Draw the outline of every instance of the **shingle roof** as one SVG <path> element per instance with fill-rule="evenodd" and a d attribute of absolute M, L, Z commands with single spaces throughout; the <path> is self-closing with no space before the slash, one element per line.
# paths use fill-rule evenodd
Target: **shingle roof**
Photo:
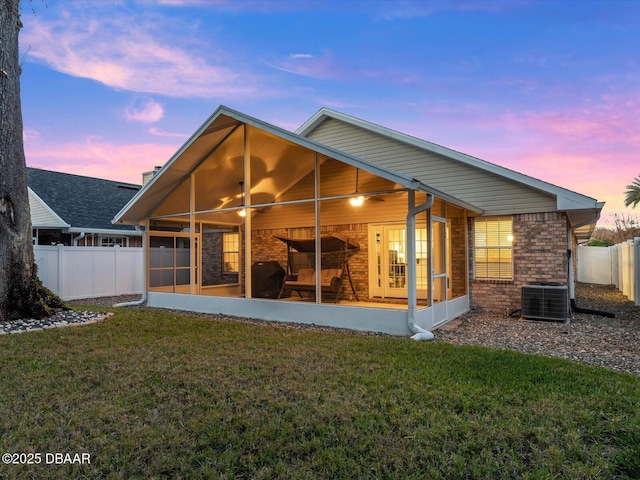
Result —
<path fill-rule="evenodd" d="M 134 226 L 126 225 L 114 225 L 110 221 L 120 210 L 141 189 L 140 185 L 118 182 L 108 180 L 27 167 L 28 185 L 53 211 L 74 229 L 134 230 Z"/>

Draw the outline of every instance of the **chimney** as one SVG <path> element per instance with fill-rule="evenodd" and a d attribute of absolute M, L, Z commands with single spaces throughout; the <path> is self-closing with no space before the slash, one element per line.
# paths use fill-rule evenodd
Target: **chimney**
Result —
<path fill-rule="evenodd" d="M 155 165 L 154 170 L 145 172 L 142 173 L 142 185 L 143 187 L 160 171 L 162 167 L 160 166 L 156 166 Z"/>

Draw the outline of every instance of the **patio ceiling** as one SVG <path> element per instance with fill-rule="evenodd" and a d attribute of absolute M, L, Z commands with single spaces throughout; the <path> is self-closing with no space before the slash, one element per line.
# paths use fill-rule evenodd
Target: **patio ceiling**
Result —
<path fill-rule="evenodd" d="M 194 134 L 114 218 L 113 223 L 142 224 L 148 216 L 188 211 L 188 201 L 180 187 L 195 172 L 196 189 L 195 210 L 201 211 L 242 206 L 242 199 L 240 182 L 245 180 L 244 171 L 244 125 L 251 126 L 249 135 L 248 150 L 250 154 L 250 205 L 265 205 L 274 201 L 312 171 L 314 167 L 314 152 L 318 154 L 319 162 L 332 158 L 385 179 L 400 188 L 410 188 L 429 193 L 476 213 L 482 213 L 480 209 L 434 189 L 415 179 L 347 154 L 232 110 L 222 105 Z M 225 216 L 230 223 L 242 222 L 239 217 L 228 212 L 215 214 Z"/>

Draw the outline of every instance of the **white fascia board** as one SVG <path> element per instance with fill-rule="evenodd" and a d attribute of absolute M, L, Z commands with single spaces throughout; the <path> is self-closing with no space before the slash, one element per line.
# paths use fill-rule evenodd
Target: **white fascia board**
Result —
<path fill-rule="evenodd" d="M 589 197 L 581 196 L 583 198 L 577 198 L 567 195 L 565 196 L 557 196 L 557 210 L 562 211 L 579 210 L 587 208 L 592 208 L 597 209 L 600 203 L 604 204 L 603 202 L 599 202 L 595 199 Z"/>
<path fill-rule="evenodd" d="M 35 228 L 45 228 L 49 227 L 54 228 L 67 228 L 72 226 L 66 222 L 40 197 L 28 186 L 28 194 L 46 210 L 54 219 L 58 223 L 51 225 L 31 225 Z"/>
<path fill-rule="evenodd" d="M 557 197 L 558 205 L 557 210 L 589 208 L 595 206 L 596 200 L 592 198 L 549 183 L 489 162 L 400 132 L 326 108 L 322 108 L 295 131 L 298 135 L 306 136 L 327 118 L 332 118 L 407 144 L 425 150 L 442 155 L 468 165 L 509 179 Z"/>

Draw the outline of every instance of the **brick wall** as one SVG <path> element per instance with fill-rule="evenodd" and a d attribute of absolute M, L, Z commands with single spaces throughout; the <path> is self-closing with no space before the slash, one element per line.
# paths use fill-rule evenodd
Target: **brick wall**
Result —
<path fill-rule="evenodd" d="M 465 243 L 466 237 L 466 217 L 455 217 L 450 219 L 451 251 L 451 272 L 448 273 L 451 283 L 451 294 L 454 299 L 467 294 L 467 277 L 466 272 L 467 252 Z"/>
<path fill-rule="evenodd" d="M 471 305 L 492 312 L 506 313 L 521 308 L 521 286 L 536 282 L 556 282 L 567 286 L 568 270 L 567 242 L 568 222 L 565 214 L 560 212 L 550 212 L 546 213 L 513 215 L 513 263 L 514 269 L 513 280 L 488 280 L 471 278 Z M 473 275 L 473 220 L 469 219 L 470 274 Z"/>
<path fill-rule="evenodd" d="M 321 236 L 333 233 L 339 233 L 356 242 L 360 245 L 360 250 L 349 259 L 349 268 L 355 289 L 361 299 L 368 298 L 368 224 L 347 224 L 341 225 L 321 226 Z M 287 269 L 287 246 L 274 236 L 288 236 L 288 229 L 272 229 L 256 230 L 252 232 L 252 262 L 277 260 L 283 268 Z M 330 268 L 339 267 L 336 263 L 338 253 L 330 255 L 323 255 L 323 267 Z M 352 292 L 347 278 L 343 276 L 342 298 L 351 298 Z M 314 238 L 314 229 L 310 228 L 308 233 L 310 238 Z"/>

